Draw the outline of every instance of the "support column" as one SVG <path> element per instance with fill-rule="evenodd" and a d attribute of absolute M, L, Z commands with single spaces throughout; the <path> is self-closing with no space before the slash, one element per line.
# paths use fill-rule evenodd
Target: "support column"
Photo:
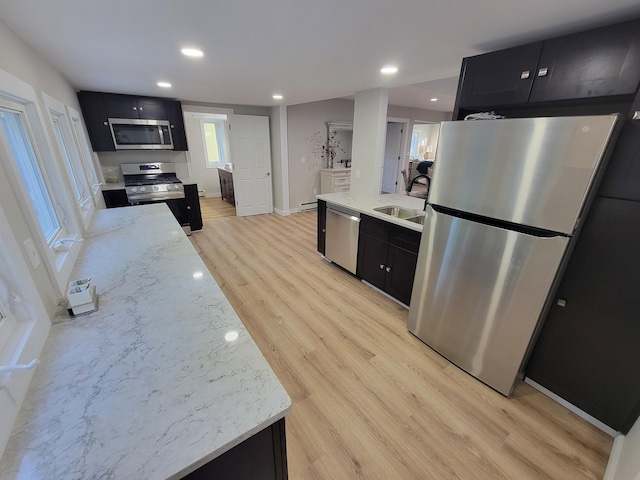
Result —
<path fill-rule="evenodd" d="M 381 185 L 387 122 L 388 88 L 377 88 L 356 93 L 355 98 L 352 155 L 351 184 L 351 194 L 367 196 L 380 194 Z"/>

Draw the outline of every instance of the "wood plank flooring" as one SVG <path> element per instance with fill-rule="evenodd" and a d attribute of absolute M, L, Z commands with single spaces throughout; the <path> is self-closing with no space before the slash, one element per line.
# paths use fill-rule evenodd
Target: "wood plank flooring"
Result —
<path fill-rule="evenodd" d="M 508 400 L 448 362 L 409 333 L 406 328 L 407 311 L 347 273 L 325 261 L 316 250 L 316 211 L 282 217 L 275 214 L 247 217 L 208 217 L 203 206 L 204 230 L 189 237 L 294 402 L 291 413 L 286 419 L 289 479 L 568 479 L 602 479 L 613 439 L 526 384 L 520 383 Z"/>
<path fill-rule="evenodd" d="M 236 216 L 236 211 L 235 206 L 227 201 L 220 198 L 222 197 L 199 197 L 200 201 L 203 221 L 210 220 L 216 218 L 231 216 Z"/>

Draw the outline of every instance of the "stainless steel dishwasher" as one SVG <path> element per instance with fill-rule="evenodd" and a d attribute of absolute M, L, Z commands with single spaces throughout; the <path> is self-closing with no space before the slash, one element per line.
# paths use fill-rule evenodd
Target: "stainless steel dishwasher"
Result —
<path fill-rule="evenodd" d="M 326 224 L 325 257 L 352 273 L 356 274 L 358 247 L 360 213 L 356 211 L 340 206 L 332 204 L 327 204 L 326 215 Z"/>

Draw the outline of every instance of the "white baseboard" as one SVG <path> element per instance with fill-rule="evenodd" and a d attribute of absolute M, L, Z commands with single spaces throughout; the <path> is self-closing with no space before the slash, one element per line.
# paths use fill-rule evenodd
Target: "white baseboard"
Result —
<path fill-rule="evenodd" d="M 614 480 L 616 473 L 621 454 L 626 437 L 626 435 L 620 434 L 614 440 L 612 448 L 603 480 Z"/>
<path fill-rule="evenodd" d="M 534 381 L 527 377 L 524 378 L 525 382 L 554 400 L 569 410 L 609 435 L 615 439 L 619 434 L 619 433 L 599 420 L 585 412 L 561 397 Z"/>
<path fill-rule="evenodd" d="M 287 211 L 274 208 L 274 212 L 279 215 L 284 216 L 288 216 L 292 213 L 296 213 L 298 212 L 293 212 L 290 210 Z"/>

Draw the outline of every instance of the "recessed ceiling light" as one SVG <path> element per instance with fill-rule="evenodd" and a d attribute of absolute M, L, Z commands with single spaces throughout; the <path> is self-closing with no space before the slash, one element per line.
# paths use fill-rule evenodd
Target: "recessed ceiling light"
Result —
<path fill-rule="evenodd" d="M 283 99 L 283 95 L 279 94 L 275 94 L 271 97 L 276 100 L 279 100 Z"/>
<path fill-rule="evenodd" d="M 166 88 L 170 88 L 172 87 L 171 83 L 167 82 L 164 82 L 160 81 L 162 82 L 157 82 L 157 84 L 159 87 Z"/>
<path fill-rule="evenodd" d="M 436 97 L 430 99 L 431 102 L 435 102 L 438 101 L 438 98 L 434 98 Z"/>
<path fill-rule="evenodd" d="M 192 57 L 201 57 L 203 56 L 203 52 L 201 50 L 192 48 L 183 48 L 181 51 L 184 55 Z"/>
<path fill-rule="evenodd" d="M 394 66 L 386 66 L 381 69 L 381 73 L 386 74 L 393 74 L 397 72 L 398 70 L 398 68 Z"/>

